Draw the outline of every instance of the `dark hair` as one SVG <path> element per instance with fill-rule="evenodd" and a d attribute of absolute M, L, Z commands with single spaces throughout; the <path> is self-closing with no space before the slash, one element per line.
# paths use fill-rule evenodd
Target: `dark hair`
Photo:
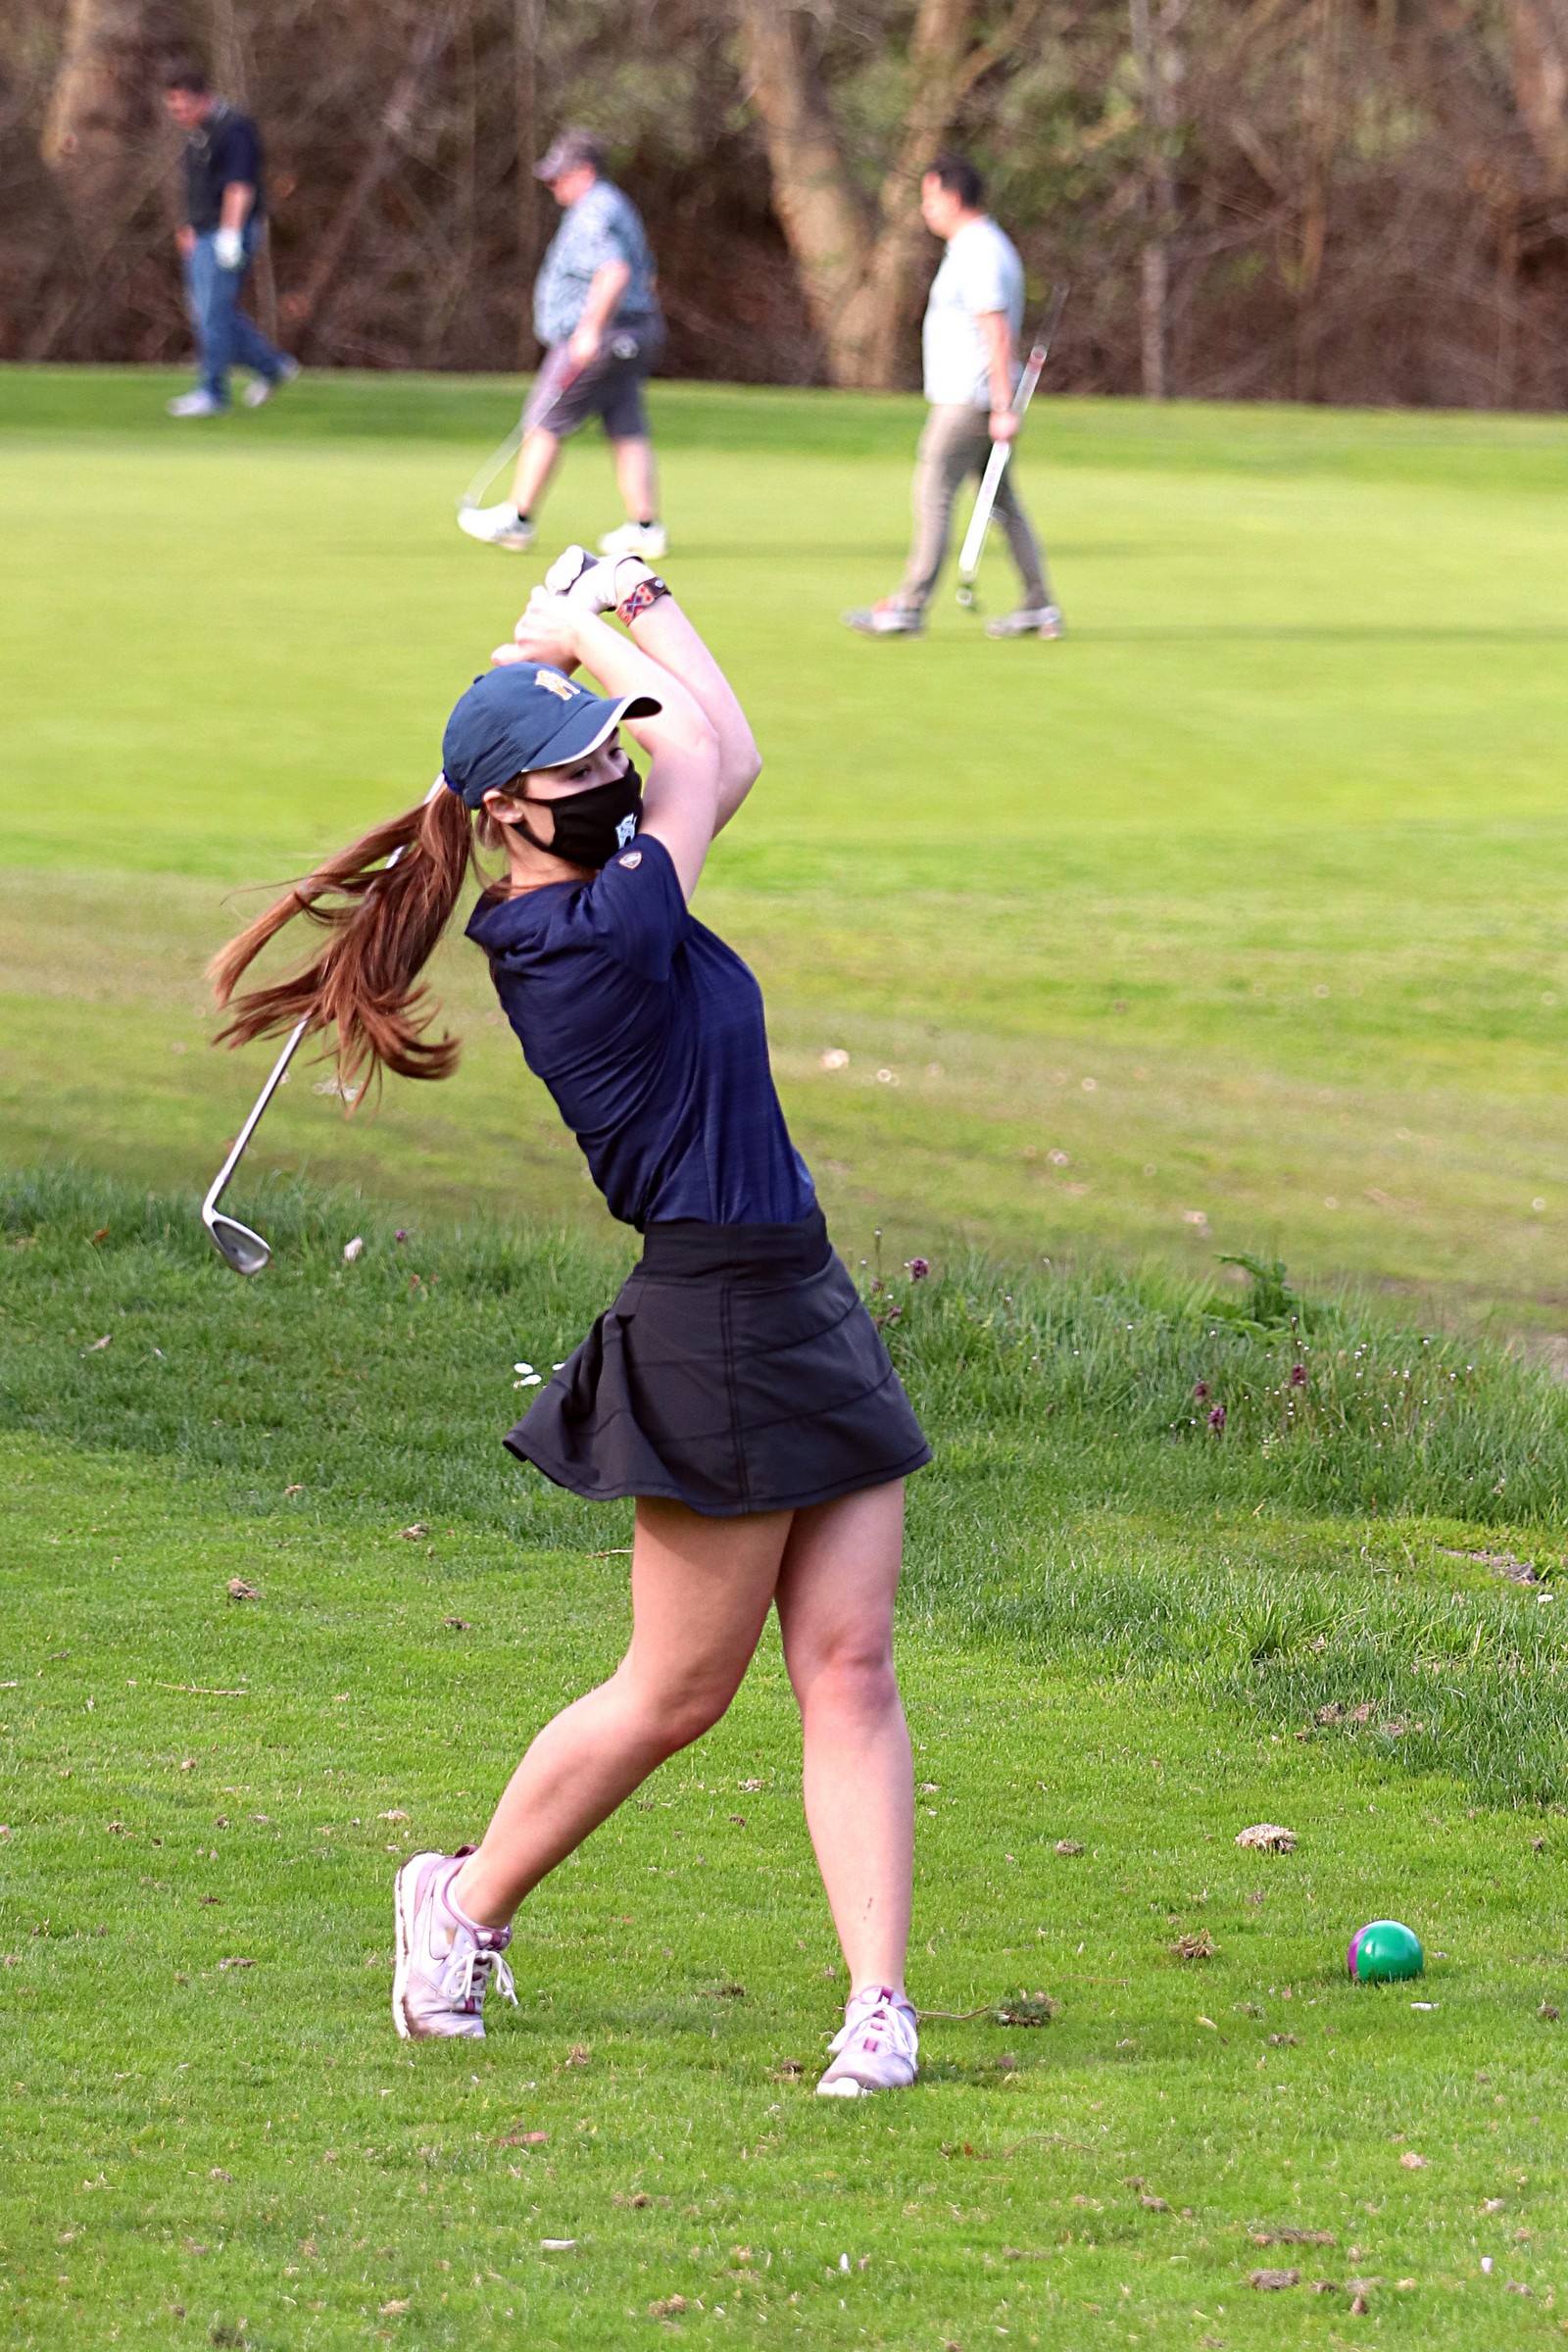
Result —
<path fill-rule="evenodd" d="M 182 90 L 198 96 L 209 94 L 211 86 L 209 76 L 201 66 L 192 61 L 172 63 L 164 74 L 164 87 L 166 91 Z"/>
<path fill-rule="evenodd" d="M 425 1035 L 438 1010 L 417 981 L 456 907 L 467 874 L 476 868 L 473 820 L 458 796 L 444 787 L 434 798 L 368 831 L 295 886 L 215 956 L 208 974 L 220 1006 L 229 1007 L 237 981 L 285 923 L 301 914 L 329 933 L 317 960 L 293 976 L 252 989 L 236 1000 L 218 1040 L 235 1046 L 286 1031 L 306 1017 L 314 1030 L 334 1027 L 340 1085 L 389 1069 L 400 1076 L 436 1081 L 453 1073 L 461 1051 L 457 1038 Z"/>
<path fill-rule="evenodd" d="M 983 204 L 985 185 L 982 174 L 969 159 L 952 150 L 942 150 L 927 168 L 927 176 L 935 176 L 943 188 L 957 195 L 967 210 L 979 210 Z"/>

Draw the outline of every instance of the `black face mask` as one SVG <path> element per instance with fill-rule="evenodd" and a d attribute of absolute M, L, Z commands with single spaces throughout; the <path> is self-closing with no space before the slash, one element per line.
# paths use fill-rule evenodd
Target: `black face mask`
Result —
<path fill-rule="evenodd" d="M 629 760 L 620 775 L 549 804 L 556 823 L 553 841 L 541 842 L 522 819 L 517 827 L 534 847 L 575 865 L 599 870 L 631 841 L 644 810 L 640 776 Z"/>

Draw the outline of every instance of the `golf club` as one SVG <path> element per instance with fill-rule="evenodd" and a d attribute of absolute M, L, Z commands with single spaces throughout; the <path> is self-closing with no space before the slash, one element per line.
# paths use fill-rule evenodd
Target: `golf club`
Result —
<path fill-rule="evenodd" d="M 457 503 L 460 511 L 470 511 L 487 503 L 487 493 L 497 477 L 516 458 L 524 433 L 524 423 L 520 420 L 485 460 Z"/>
<path fill-rule="evenodd" d="M 262 1235 L 220 1209 L 220 1202 L 272 1097 L 284 1079 L 293 1056 L 311 1025 L 312 1015 L 307 1014 L 296 1023 L 203 1201 L 200 1213 L 202 1223 L 225 1262 L 237 1273 L 248 1276 L 262 1272 L 271 1260 L 270 1246 Z M 445 778 L 438 775 L 425 797 L 426 805 L 444 788 Z M 401 847 L 387 859 L 387 870 L 398 862 L 403 854 Z"/>
<path fill-rule="evenodd" d="M 956 600 L 966 610 L 975 607 L 974 586 L 1001 483 L 1010 458 L 1013 442 L 1001 440 L 993 446 L 959 556 Z M 1018 381 L 1012 408 L 1021 422 L 1028 409 L 1045 365 L 1069 290 L 1064 284 L 1054 291 L 1045 319 L 1034 340 Z"/>
<path fill-rule="evenodd" d="M 460 512 L 471 511 L 489 503 L 488 495 L 498 476 L 513 464 L 538 411 L 568 389 L 582 371 L 581 365 L 564 356 L 553 370 L 540 370 L 518 421 L 505 439 L 487 457 L 457 503 Z M 626 358 L 636 351 L 636 340 L 623 334 L 612 338 L 609 348 L 615 357 Z"/>

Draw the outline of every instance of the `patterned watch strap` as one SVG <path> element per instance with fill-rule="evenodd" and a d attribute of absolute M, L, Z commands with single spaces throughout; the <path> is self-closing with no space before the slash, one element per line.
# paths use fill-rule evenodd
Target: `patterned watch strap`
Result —
<path fill-rule="evenodd" d="M 618 617 L 628 626 L 661 599 L 670 596 L 672 592 L 665 581 L 656 574 L 652 574 L 636 585 L 616 609 Z"/>

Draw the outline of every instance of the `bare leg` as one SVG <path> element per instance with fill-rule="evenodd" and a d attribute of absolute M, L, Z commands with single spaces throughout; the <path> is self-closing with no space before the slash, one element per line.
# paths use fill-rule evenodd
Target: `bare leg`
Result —
<path fill-rule="evenodd" d="M 514 502 L 519 514 L 530 514 L 536 503 L 542 496 L 556 466 L 561 446 L 560 438 L 538 426 L 526 433 L 519 451 L 514 481 Z"/>
<path fill-rule="evenodd" d="M 903 1991 L 912 1891 L 913 1798 L 911 1750 L 893 1662 L 893 1614 L 902 1557 L 904 1489 L 901 1481 L 796 1513 L 778 1579 L 777 1602 L 788 1669 L 802 1711 L 805 1747 L 805 1798 L 808 1823 L 854 1989 L 880 1983 Z"/>
<path fill-rule="evenodd" d="M 659 513 L 657 471 L 651 441 L 643 437 L 616 439 L 612 444 L 616 479 L 628 518 L 634 522 L 656 518 Z"/>
<path fill-rule="evenodd" d="M 766 1618 L 793 1514 L 784 1511 L 728 1519 L 706 1518 L 677 1503 L 641 1498 L 637 1505 L 632 1570 L 633 1636 L 625 1657 L 611 1680 L 569 1705 L 539 1732 L 504 1791 L 482 1842 L 452 1884 L 458 1908 L 479 1925 L 502 1926 L 510 1920 L 527 1892 L 620 1804 L 660 1763 L 698 1738 L 723 1714 L 741 1681 Z"/>

